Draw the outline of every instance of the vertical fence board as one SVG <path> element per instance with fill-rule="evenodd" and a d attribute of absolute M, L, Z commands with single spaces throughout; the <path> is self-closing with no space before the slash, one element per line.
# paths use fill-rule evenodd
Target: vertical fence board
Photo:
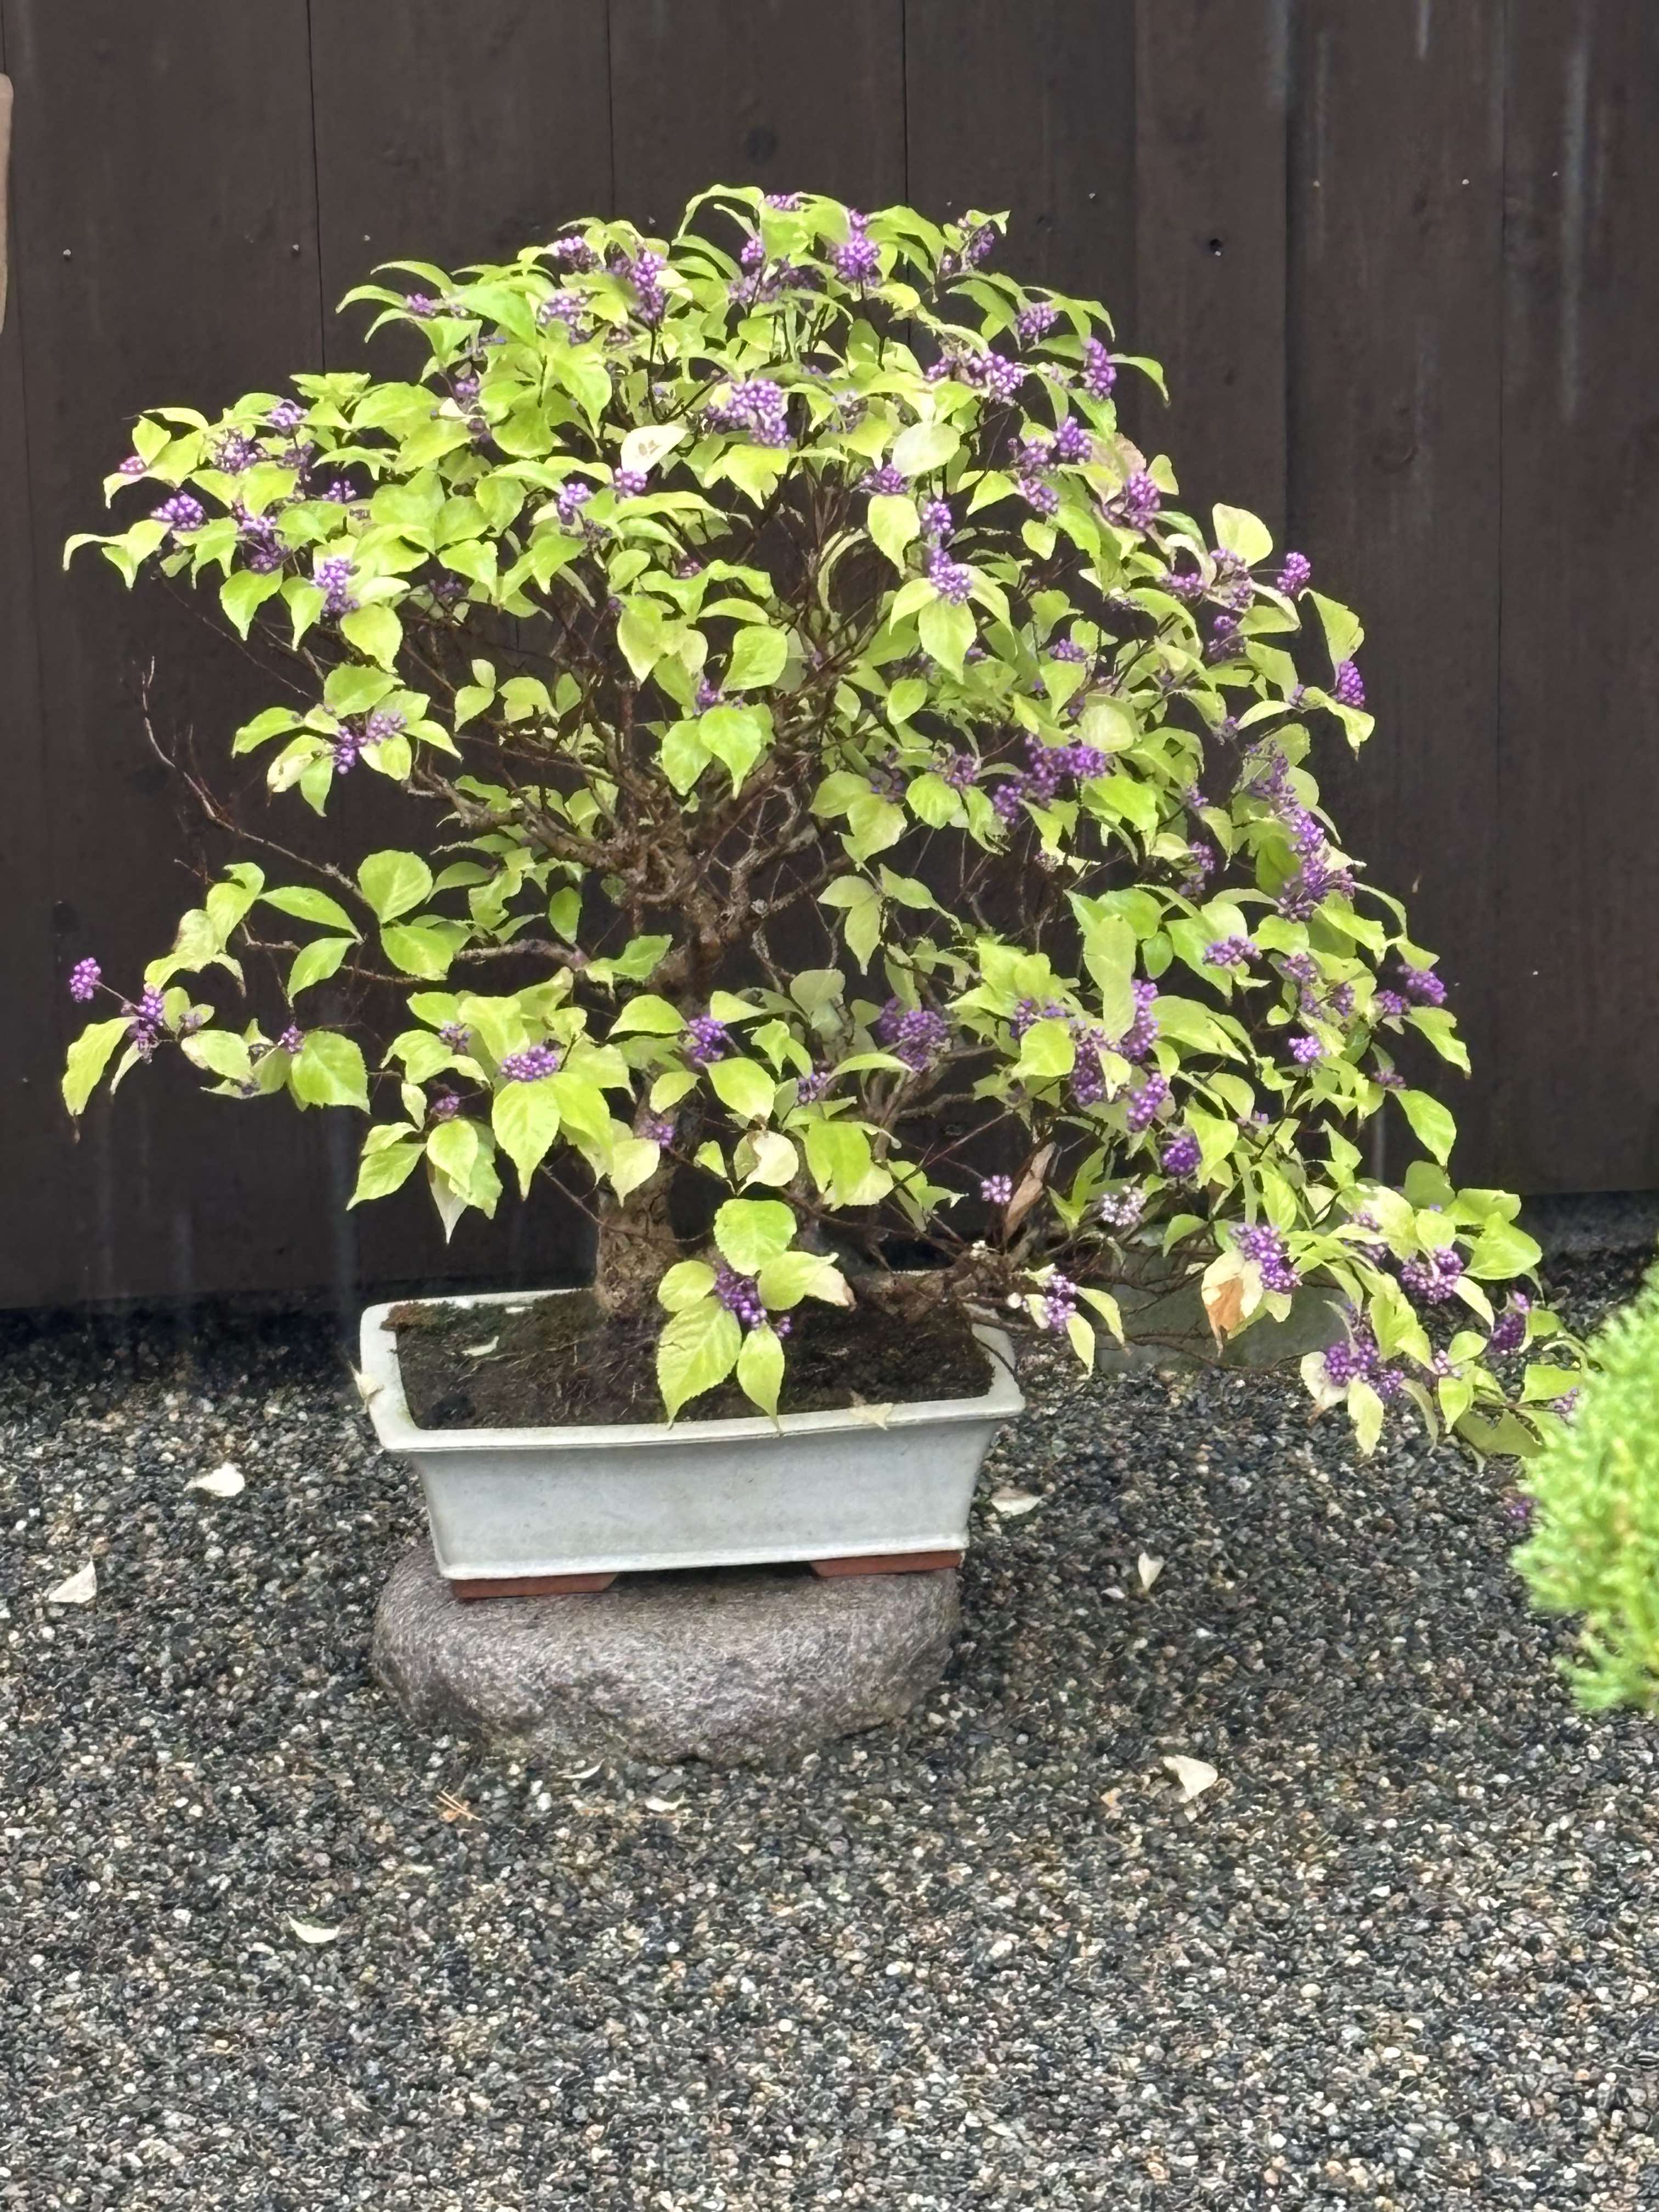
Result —
<path fill-rule="evenodd" d="M 1497 999 L 1505 976 L 1496 930 L 1499 441 L 1503 0 L 1364 9 L 1314 0 L 1298 15 L 1291 198 L 1290 531 L 1315 563 L 1316 586 L 1355 607 L 1367 628 L 1361 664 L 1378 728 L 1356 761 L 1328 736 L 1325 780 L 1338 826 L 1376 884 L 1407 899 L 1419 939 L 1437 950 L 1480 1077 L 1472 1088 L 1445 1079 L 1463 1132 L 1455 1165 L 1468 1180 L 1482 1181 L 1498 1161 L 1490 1122 Z M 1398 1170 L 1415 1146 L 1391 1115 L 1376 1165 Z"/>
<path fill-rule="evenodd" d="M 220 743 L 249 691 L 241 662 L 154 586 L 129 598 L 107 565 L 88 554 L 64 577 L 58 549 L 72 529 L 100 527 L 100 477 L 129 449 L 131 418 L 144 404 L 196 402 L 210 408 L 318 353 L 317 279 L 304 0 L 277 0 L 257 19 L 196 0 L 139 15 L 87 0 L 6 0 L 7 52 L 18 96 L 12 172 L 13 258 L 23 362 L 43 720 L 52 810 L 37 830 L 58 898 L 58 967 L 96 951 L 111 981 L 136 994 L 142 963 L 164 946 L 191 885 L 170 857 L 181 850 L 173 790 L 146 749 L 133 699 L 135 671 L 154 653 L 167 726 L 192 725 L 205 745 Z M 156 1068 L 89 1116 L 70 1175 L 53 1175 L 60 1233 L 31 1259 L 36 1302 L 325 1277 L 326 1209 L 314 1202 L 325 1167 L 314 1124 L 228 1130 L 221 1103 L 201 1097 L 179 1070 Z M 51 1066 L 36 1073 L 34 1114 L 58 1115 Z"/>
<path fill-rule="evenodd" d="M 483 15 L 427 0 L 402 0 L 398 39 L 388 41 L 380 11 L 313 1 L 311 23 L 325 349 L 331 368 L 373 364 L 381 374 L 413 374 L 424 353 L 407 331 L 387 328 L 364 349 L 362 336 L 374 311 L 361 305 L 336 314 L 339 298 L 383 260 L 417 258 L 453 270 L 552 239 L 571 220 L 609 211 L 612 188 L 605 9 L 591 0 L 502 0 Z M 470 1215 L 447 1245 L 422 1177 L 349 1217 L 337 1267 L 362 1284 L 439 1278 L 557 1281 L 590 1250 L 591 1231 L 574 1208 L 542 1188 L 527 1206 L 509 1202 L 493 1227 Z M 372 814 L 379 828 L 367 842 L 391 845 L 429 834 L 430 817 L 371 777 L 337 799 L 330 817 Z"/>
<path fill-rule="evenodd" d="M 0 879 L 5 885 L 5 960 L 0 963 L 0 1032 L 8 1041 L 0 1107 L 5 1130 L 6 1234 L 0 1240 L 0 1304 L 27 1302 L 36 1295 L 42 1256 L 61 1229 L 62 1194 L 71 1151 L 66 1123 L 53 1109 L 51 1073 L 63 1042 L 62 972 L 54 963 L 50 921 L 53 895 L 43 832 L 52 805 L 45 770 L 31 513 L 25 445 L 21 288 L 13 282 L 0 335 L 0 667 L 5 671 L 6 805 L 0 811 Z M 0 15 L 0 71 L 9 71 L 3 15 Z M 14 225 L 10 256 L 20 250 Z"/>
<path fill-rule="evenodd" d="M 617 211 L 655 233 L 671 231 L 689 197 L 713 182 L 758 184 L 769 190 L 823 191 L 857 204 L 877 207 L 905 196 L 902 0 L 842 0 L 828 16 L 782 0 L 699 0 L 695 7 L 665 0 L 609 0 Z"/>
<path fill-rule="evenodd" d="M 568 220 L 610 211 L 611 189 L 610 97 L 605 10 L 592 0 L 495 0 L 488 11 L 460 10 L 441 0 L 400 0 L 394 40 L 380 10 L 321 0 L 311 9 L 321 270 L 330 359 L 358 359 L 364 311 L 348 326 L 332 316 L 340 295 L 383 259 L 415 258 L 453 268 L 468 262 L 509 258 L 524 245 L 550 240 Z"/>
<path fill-rule="evenodd" d="M 1009 230 L 995 264 L 1024 280 L 1103 301 L 1127 345 L 1134 329 L 1133 128 L 1135 89 L 1133 0 L 1035 0 L 1016 10 L 995 0 L 906 0 L 905 66 L 909 197 L 930 216 L 958 216 L 969 206 L 1010 212 Z"/>
<path fill-rule="evenodd" d="M 1170 410 L 1139 398 L 1126 415 L 1127 428 L 1151 451 L 1167 450 L 1175 463 L 1185 504 L 1201 515 L 1216 499 L 1252 509 L 1279 535 L 1285 509 L 1285 258 L 1287 0 L 1137 0 L 1134 109 L 1136 312 L 1132 349 L 1161 360 L 1170 380 Z"/>
<path fill-rule="evenodd" d="M 1659 392 L 1651 334 L 1659 327 L 1659 17 L 1650 6 L 1591 0 L 1511 0 L 1508 108 L 1503 505 L 1503 728 L 1499 816 L 1504 877 L 1494 934 L 1503 951 L 1502 1056 L 1498 1108 L 1504 1166 L 1529 1189 L 1646 1188 L 1659 1183 L 1659 1022 L 1654 1018 L 1659 851 Z"/>

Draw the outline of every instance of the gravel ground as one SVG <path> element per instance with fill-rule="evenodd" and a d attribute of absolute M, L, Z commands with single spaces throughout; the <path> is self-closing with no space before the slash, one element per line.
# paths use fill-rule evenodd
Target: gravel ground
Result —
<path fill-rule="evenodd" d="M 1404 1437 L 1367 1467 L 1282 1383 L 1250 1376 L 1124 1376 L 1081 1387 L 1039 1361 L 1033 1407 L 992 1472 L 1041 1496 L 1020 1518 L 988 1516 L 967 1575 L 968 1638 L 940 1694 L 902 1730 L 835 1747 L 795 1773 L 535 1772 L 409 1734 L 365 1674 L 376 1592 L 416 1521 L 407 1481 L 372 1453 L 322 1327 L 220 1319 L 149 1334 L 9 1326 L 0 1396 L 4 1747 L 0 1766 L 0 2205 L 49 2208 L 616 2208 L 1253 2206 L 1623 2208 L 1659 2204 L 1659 1939 L 1655 1730 L 1576 1714 L 1509 1572 L 1503 1480 Z M 1581 1316 L 1634 1279 L 1624 1262 L 1565 1269 Z M 1221 1779 L 1189 1805 L 1161 1762 L 1170 1753 L 1209 1761 Z M 246 1473 L 242 1495 L 218 1499 L 185 1485 L 226 1460 Z M 76 1610 L 43 1599 L 92 1558 L 98 1596 Z M 1165 1562 L 1150 1592 L 1136 1571 L 1143 1550 Z M 339 1932 L 307 1945 L 293 1920 Z"/>

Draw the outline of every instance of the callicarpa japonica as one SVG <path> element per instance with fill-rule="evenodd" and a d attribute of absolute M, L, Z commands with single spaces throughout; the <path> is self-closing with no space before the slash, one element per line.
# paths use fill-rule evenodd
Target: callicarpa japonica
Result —
<path fill-rule="evenodd" d="M 446 1225 L 548 1176 L 598 1218 L 599 1304 L 614 1316 L 662 1309 L 658 1371 L 669 1414 L 734 1373 L 755 1404 L 776 1409 L 791 1308 L 854 1298 L 861 1269 L 926 1257 L 906 1291 L 1063 1334 L 1087 1364 L 1125 1289 L 1198 1280 L 1217 1344 L 1316 1284 L 1348 1303 L 1344 1341 L 1304 1368 L 1321 1407 L 1343 1402 L 1366 1449 L 1395 1397 L 1484 1449 L 1528 1449 L 1560 1423 L 1492 1364 L 1492 1289 L 1534 1265 L 1512 1197 L 1450 1183 L 1451 1115 L 1395 1066 L 1404 1033 L 1467 1066 L 1431 957 L 1337 838 L 1309 764 L 1316 743 L 1367 738 L 1358 621 L 1248 512 L 1184 513 L 1171 467 L 1120 431 L 1115 395 L 1157 365 L 1118 351 L 1103 309 L 994 272 L 1000 216 L 939 225 L 903 206 L 864 214 L 823 198 L 718 188 L 693 201 L 672 240 L 597 220 L 459 277 L 418 263 L 359 291 L 423 356 L 410 381 L 337 371 L 241 399 L 216 419 L 173 407 L 144 416 L 106 492 L 141 514 L 98 545 L 130 582 L 149 569 L 204 588 L 282 680 L 274 702 L 230 736 L 230 752 L 267 756 L 270 801 L 327 812 L 374 775 L 430 810 L 418 848 L 348 851 L 313 867 L 200 786 L 212 818 L 244 841 L 127 1000 L 83 960 L 71 988 L 114 1002 L 71 1048 L 64 1094 L 79 1114 L 106 1068 L 176 1049 L 228 1101 L 272 1096 L 367 1117 L 354 1205 L 423 1177 Z M 1396 1190 L 1364 1174 L 1363 1125 L 1400 1115 L 1427 1153 Z M 1534 1304 L 1525 1336 L 1565 1338 Z"/>

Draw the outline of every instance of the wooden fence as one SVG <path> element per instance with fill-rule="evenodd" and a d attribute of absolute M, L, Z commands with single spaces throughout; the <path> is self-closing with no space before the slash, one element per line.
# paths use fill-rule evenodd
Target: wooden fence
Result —
<path fill-rule="evenodd" d="M 0 0 L 0 64 L 15 84 L 9 315 L 0 339 L 0 897 L 4 1093 L 0 1304 L 318 1286 L 461 1274 L 546 1275 L 581 1258 L 571 1222 L 532 1210 L 502 1251 L 474 1224 L 447 1256 L 416 1189 L 342 1227 L 346 1118 L 224 1109 L 164 1076 L 133 1084 L 73 1142 L 55 1100 L 69 965 L 91 951 L 124 975 L 155 947 L 179 902 L 178 803 L 138 728 L 134 672 L 153 650 L 168 719 L 216 736 L 247 696 L 240 663 L 206 632 L 130 601 L 100 564 L 60 573 L 62 538 L 98 521 L 98 484 L 144 404 L 219 401 L 300 368 L 353 362 L 359 339 L 331 304 L 378 259 L 408 253 L 452 264 L 507 252 L 581 213 L 621 211 L 658 228 L 713 179 L 823 188 L 860 203 L 1012 208 L 1006 266 L 1105 299 L 1127 341 L 1167 362 L 1176 404 L 1156 426 L 1191 496 L 1252 505 L 1364 614 L 1376 739 L 1328 779 L 1339 823 L 1443 953 L 1478 1070 L 1461 1097 L 1465 1174 L 1538 1192 L 1659 1186 L 1659 1030 L 1653 987 L 1659 904 L 1659 13 L 1648 0 L 844 0 L 832 9 L 765 0 L 266 0 L 257 10 L 206 0 Z"/>

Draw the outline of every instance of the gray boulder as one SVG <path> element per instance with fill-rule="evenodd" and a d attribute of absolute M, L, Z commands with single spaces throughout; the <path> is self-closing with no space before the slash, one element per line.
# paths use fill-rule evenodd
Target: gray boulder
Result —
<path fill-rule="evenodd" d="M 956 1571 L 825 1579 L 781 1569 L 712 1571 L 706 1574 L 631 1577 L 599 1594 L 457 1600 L 423 1543 L 395 1567 L 378 1609 L 372 1653 L 375 1674 L 416 1727 L 485 1738 L 535 1758 L 566 1762 L 619 1756 L 666 1765 L 693 1756 L 718 1765 L 786 1764 L 834 1737 L 896 1722 L 934 1686 L 945 1668 L 959 1616 Z"/>

